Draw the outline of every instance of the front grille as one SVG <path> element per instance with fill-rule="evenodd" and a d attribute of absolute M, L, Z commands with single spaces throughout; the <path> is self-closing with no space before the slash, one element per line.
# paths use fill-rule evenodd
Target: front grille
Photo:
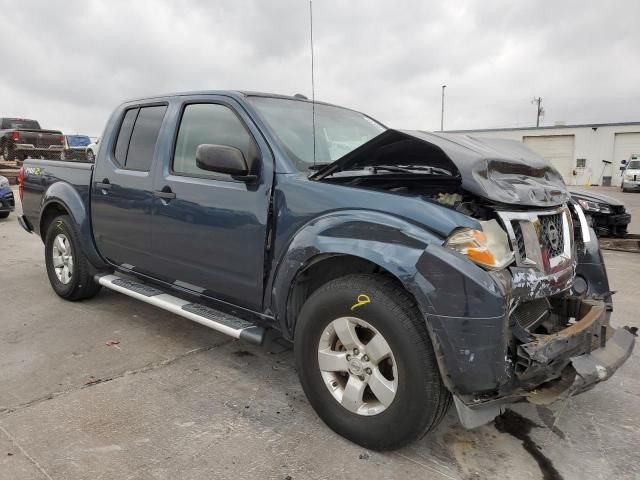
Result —
<path fill-rule="evenodd" d="M 562 254 L 564 250 L 563 218 L 561 213 L 539 216 L 541 228 L 540 236 L 542 248 L 547 250 L 550 258 L 558 256 Z"/>
<path fill-rule="evenodd" d="M 515 236 L 515 242 L 514 247 L 519 254 L 521 258 L 525 258 L 526 256 L 525 244 L 524 237 L 521 226 L 519 221 L 513 221 L 512 226 Z"/>
<path fill-rule="evenodd" d="M 617 206 L 613 206 L 611 207 L 614 214 L 622 214 L 626 213 L 625 207 L 624 205 L 621 205 Z"/>

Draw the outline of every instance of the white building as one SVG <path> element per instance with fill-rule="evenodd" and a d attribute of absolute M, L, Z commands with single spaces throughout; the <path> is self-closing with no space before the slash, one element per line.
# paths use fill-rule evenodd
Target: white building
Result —
<path fill-rule="evenodd" d="M 522 142 L 553 163 L 569 185 L 601 185 L 603 177 L 612 177 L 612 185 L 620 185 L 621 181 L 620 165 L 622 160 L 628 160 L 631 154 L 640 154 L 640 122 L 593 124 L 579 125 L 562 125 L 534 128 L 511 128 L 449 131 L 446 133 L 461 133 L 479 137 L 503 138 L 517 140 Z"/>

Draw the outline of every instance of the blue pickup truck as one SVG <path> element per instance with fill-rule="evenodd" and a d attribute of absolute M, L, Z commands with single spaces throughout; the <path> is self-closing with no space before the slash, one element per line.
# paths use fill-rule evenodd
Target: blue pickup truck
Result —
<path fill-rule="evenodd" d="M 54 292 L 68 300 L 88 299 L 106 287 L 248 342 L 261 344 L 270 330 L 292 342 L 300 381 L 311 405 L 332 430 L 371 449 L 394 449 L 420 437 L 437 425 L 453 401 L 463 426 L 471 428 L 490 421 L 510 402 L 550 403 L 580 392 L 611 376 L 630 355 L 635 343 L 633 331 L 610 326 L 612 303 L 606 272 L 595 236 L 578 204 L 573 203 L 560 175 L 550 164 L 518 142 L 390 129 L 363 113 L 298 97 L 223 91 L 160 96 L 127 102 L 116 109 L 107 124 L 95 164 L 26 160 L 22 176 L 23 229 L 39 234 L 45 245 L 46 270 Z"/>

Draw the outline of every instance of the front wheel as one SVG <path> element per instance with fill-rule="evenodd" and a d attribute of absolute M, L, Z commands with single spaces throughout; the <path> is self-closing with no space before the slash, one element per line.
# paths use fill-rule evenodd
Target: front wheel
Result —
<path fill-rule="evenodd" d="M 94 282 L 91 267 L 81 248 L 79 236 L 74 224 L 68 215 L 60 215 L 52 221 L 47 231 L 45 239 L 45 263 L 51 286 L 60 297 L 73 301 L 93 297 L 100 291 L 101 286 Z"/>
<path fill-rule="evenodd" d="M 441 380 L 436 359 L 423 318 L 410 297 L 394 280 L 378 275 L 357 274 L 341 278 L 330 282 L 312 294 L 301 310 L 295 333 L 295 353 L 297 369 L 304 390 L 312 406 L 327 425 L 341 435 L 367 448 L 378 450 L 395 449 L 421 437 L 440 422 L 450 403 L 450 395 Z"/>
<path fill-rule="evenodd" d="M 10 211 L 5 211 L 7 212 L 0 212 L 0 219 L 4 219 L 9 217 L 10 213 Z"/>

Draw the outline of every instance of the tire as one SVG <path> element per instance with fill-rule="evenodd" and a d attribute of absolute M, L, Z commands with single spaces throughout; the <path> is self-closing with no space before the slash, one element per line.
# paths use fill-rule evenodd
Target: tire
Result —
<path fill-rule="evenodd" d="M 60 215 L 53 219 L 48 228 L 45 239 L 45 262 L 49 280 L 54 291 L 61 297 L 67 300 L 74 301 L 85 299 L 95 296 L 100 291 L 101 286 L 93 281 L 93 270 L 82 250 L 79 239 L 79 235 L 74 224 L 68 215 Z M 69 253 L 65 257 L 71 257 L 72 262 L 63 264 L 67 267 L 68 276 L 63 274 L 61 279 L 57 272 L 54 257 L 61 249 Z M 62 249 L 56 242 L 59 238 L 67 248 Z"/>
<path fill-rule="evenodd" d="M 6 143 L 3 147 L 2 151 L 2 155 L 5 161 L 11 161 L 15 160 L 16 157 L 14 149 L 12 148 L 7 144 Z"/>
<path fill-rule="evenodd" d="M 9 217 L 10 213 L 9 211 L 7 212 L 0 212 L 0 219 L 5 219 Z"/>
<path fill-rule="evenodd" d="M 335 432 L 364 447 L 375 450 L 390 450 L 399 448 L 420 438 L 439 423 L 450 405 L 451 396 L 442 383 L 436 359 L 424 319 L 406 291 L 393 279 L 378 275 L 355 274 L 331 281 L 313 293 L 304 305 L 299 315 L 294 338 L 294 350 L 298 374 L 307 398 L 321 419 Z M 363 351 L 348 348 L 338 339 L 332 348 L 325 349 L 333 331 L 338 336 L 335 327 L 346 322 L 355 322 L 355 335 Z M 337 373 L 321 369 L 319 355 L 329 354 L 334 356 L 349 353 L 348 372 Z M 352 382 L 365 394 L 354 403 L 345 402 L 345 393 Z M 374 365 L 375 350 L 388 352 L 388 357 L 372 368 L 361 368 Z M 386 349 L 372 347 L 372 339 L 380 334 L 385 342 Z M 381 391 L 377 379 L 384 375 L 384 395 L 376 395 L 371 385 L 378 384 L 376 391 Z M 341 357 L 339 366 L 334 369 L 344 369 Z M 367 400 L 362 406 L 358 406 L 363 399 Z M 342 390 L 342 401 L 338 399 Z"/>
<path fill-rule="evenodd" d="M 95 157 L 94 153 L 90 150 L 87 150 L 86 154 L 86 158 L 87 162 L 94 163 L 95 161 Z"/>

